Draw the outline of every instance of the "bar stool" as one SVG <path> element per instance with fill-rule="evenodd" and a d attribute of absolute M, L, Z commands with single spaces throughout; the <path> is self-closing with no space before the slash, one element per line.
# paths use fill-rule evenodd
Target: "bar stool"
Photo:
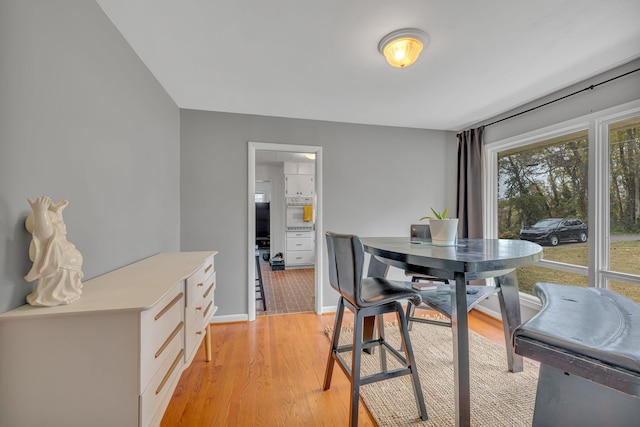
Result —
<path fill-rule="evenodd" d="M 354 235 L 327 232 L 326 237 L 329 265 L 329 280 L 331 285 L 340 295 L 337 307 L 331 347 L 325 372 L 323 390 L 329 390 L 335 361 L 351 381 L 350 426 L 356 427 L 358 418 L 359 390 L 360 386 L 405 375 L 411 375 L 418 412 L 422 421 L 428 418 L 403 308 L 399 301 L 405 299 L 411 299 L 416 306 L 422 301 L 419 293 L 407 287 L 379 277 L 371 277 L 363 278 L 364 248 L 359 238 Z M 404 356 L 384 339 L 384 313 L 395 313 L 398 321 Z M 361 359 L 363 350 L 371 349 L 380 346 L 380 358 L 381 372 L 361 377 Z M 353 344 L 339 346 L 339 340 L 345 307 L 354 312 Z M 376 316 L 378 327 L 378 338 L 363 341 L 363 318 Z M 403 366 L 393 370 L 387 370 L 386 361 L 387 351 L 397 359 Z M 351 369 L 340 353 L 351 352 Z"/>
<path fill-rule="evenodd" d="M 256 301 L 262 301 L 263 303 L 264 310 L 267 311 L 267 307 L 265 294 L 264 289 L 259 257 L 259 251 L 255 251 L 255 256 L 257 272 L 256 285 L 256 293 L 257 291 Z"/>

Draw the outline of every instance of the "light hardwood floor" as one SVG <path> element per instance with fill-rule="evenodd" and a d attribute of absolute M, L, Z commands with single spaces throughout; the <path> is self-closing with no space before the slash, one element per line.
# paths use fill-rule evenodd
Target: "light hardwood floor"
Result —
<path fill-rule="evenodd" d="M 333 326 L 334 314 L 317 316 L 314 312 L 274 316 L 260 317 L 254 322 L 212 324 L 212 362 L 204 362 L 204 347 L 200 348 L 192 364 L 183 374 L 161 424 L 165 427 L 186 426 L 334 426 L 347 425 L 349 406 L 349 382 L 339 368 L 335 368 L 330 390 L 322 391 L 322 385 L 329 344 L 324 332 L 326 326 Z M 474 310 L 469 319 L 471 329 L 504 346 L 504 340 L 500 322 Z M 359 408 L 359 426 L 373 426 L 377 425 L 362 403 Z"/>

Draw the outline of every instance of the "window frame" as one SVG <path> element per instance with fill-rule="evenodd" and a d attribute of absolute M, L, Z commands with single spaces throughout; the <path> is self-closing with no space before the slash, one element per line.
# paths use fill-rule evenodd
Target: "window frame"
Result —
<path fill-rule="evenodd" d="M 640 99 L 604 110 L 582 116 L 522 134 L 483 145 L 483 187 L 484 235 L 488 238 L 498 238 L 498 154 L 504 151 L 521 148 L 553 138 L 585 130 L 588 132 L 588 210 L 589 214 L 588 267 L 545 260 L 538 261 L 539 266 L 588 276 L 588 286 L 607 287 L 609 280 L 619 280 L 640 285 L 640 275 L 609 271 L 609 153 L 608 133 L 609 124 L 640 115 Z M 522 300 L 538 301 L 535 297 L 521 293 Z"/>
<path fill-rule="evenodd" d="M 630 118 L 640 117 L 640 106 L 626 110 L 613 112 L 596 119 L 597 136 L 602 142 L 602 151 L 608 160 L 599 165 L 601 169 L 600 183 L 603 186 L 599 190 L 605 197 L 598 207 L 597 211 L 602 215 L 601 228 L 601 238 L 597 248 L 600 255 L 599 264 L 594 274 L 596 286 L 608 288 L 608 284 L 610 280 L 617 280 L 640 285 L 640 274 L 627 273 L 610 270 L 610 212 L 609 195 L 610 187 L 609 182 L 610 178 L 609 145 L 609 125 Z"/>

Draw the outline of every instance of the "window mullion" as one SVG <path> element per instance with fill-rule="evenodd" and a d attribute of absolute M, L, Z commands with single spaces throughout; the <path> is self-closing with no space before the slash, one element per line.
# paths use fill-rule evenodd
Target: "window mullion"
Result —
<path fill-rule="evenodd" d="M 589 186 L 592 193 L 589 198 L 590 233 L 589 250 L 589 286 L 606 287 L 606 278 L 601 275 L 601 271 L 609 269 L 609 152 L 606 126 L 599 120 L 590 121 L 589 136 L 590 152 L 595 153 L 590 158 Z"/>

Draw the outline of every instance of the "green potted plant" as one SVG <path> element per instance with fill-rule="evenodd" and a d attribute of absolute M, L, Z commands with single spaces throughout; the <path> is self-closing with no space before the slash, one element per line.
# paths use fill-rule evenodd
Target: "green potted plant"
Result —
<path fill-rule="evenodd" d="M 429 220 L 432 242 L 435 245 L 452 245 L 456 243 L 458 220 L 457 218 L 447 218 L 448 208 L 446 208 L 441 212 L 434 210 L 436 209 L 430 208 L 434 215 L 435 216 L 426 216 L 419 218 L 420 221 L 427 219 Z"/>

